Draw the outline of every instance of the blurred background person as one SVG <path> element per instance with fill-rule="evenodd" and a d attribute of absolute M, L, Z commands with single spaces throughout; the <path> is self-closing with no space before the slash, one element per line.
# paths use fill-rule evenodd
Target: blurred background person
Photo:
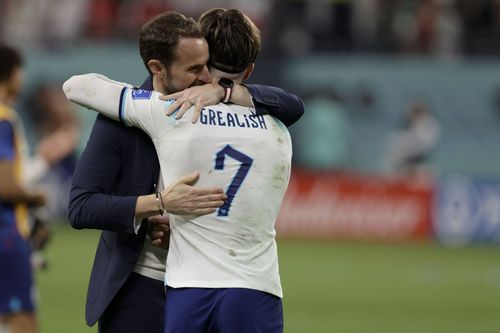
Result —
<path fill-rule="evenodd" d="M 460 24 L 460 18 L 455 4 L 453 0 L 424 0 L 422 1 L 401 1 L 393 23 L 400 49 L 404 52 L 446 56 L 456 56 L 461 47 L 462 26 Z"/>
<path fill-rule="evenodd" d="M 0 45 L 0 204 L 0 289 L 0 328 L 4 328 L 9 332 L 24 332 L 28 333 L 37 331 L 37 323 L 35 311 L 34 286 L 30 256 L 31 250 L 29 246 L 28 239 L 32 232 L 29 208 L 38 209 L 46 204 L 46 194 L 32 185 L 43 173 L 44 165 L 48 166 L 58 162 L 67 152 L 64 142 L 66 136 L 59 133 L 53 134 L 43 139 L 38 146 L 36 160 L 32 163 L 26 163 L 27 149 L 23 128 L 19 118 L 13 107 L 19 94 L 23 80 L 22 59 L 20 53 L 11 47 Z"/>
<path fill-rule="evenodd" d="M 2 268 L 0 276 L 0 331 L 32 333 L 37 331 L 35 308 L 32 290 L 34 286 L 30 263 L 30 252 L 27 240 L 30 230 L 28 218 L 28 205 L 35 207 L 44 205 L 46 200 L 43 194 L 23 186 L 22 169 L 22 150 L 26 148 L 21 127 L 15 111 L 11 108 L 16 99 L 22 85 L 22 60 L 20 54 L 12 48 L 0 45 L 0 110 L 0 264 Z"/>
<path fill-rule="evenodd" d="M 60 160 L 51 164 L 36 182 L 39 187 L 45 190 L 48 200 L 46 205 L 40 214 L 43 219 L 49 222 L 58 222 L 67 221 L 67 216 L 68 194 L 70 189 L 71 181 L 76 165 L 78 159 L 76 149 L 78 143 L 80 139 L 79 120 L 75 113 L 74 108 L 66 99 L 58 83 L 53 83 L 43 82 L 37 85 L 29 97 L 25 109 L 25 113 L 36 138 L 45 138 L 55 135 L 58 141 L 66 140 L 67 154 L 60 156 Z"/>
<path fill-rule="evenodd" d="M 424 175 L 425 171 L 425 167 L 438 143 L 440 135 L 440 126 L 438 121 L 429 108 L 428 104 L 421 99 L 411 101 L 405 114 L 402 128 L 391 134 L 388 139 L 385 160 L 385 164 L 390 172 L 397 175 L 412 176 Z"/>
<path fill-rule="evenodd" d="M 292 129 L 296 139 L 294 140 L 296 145 L 294 157 L 298 164 L 306 168 L 320 170 L 340 170 L 347 167 L 349 160 L 349 137 L 350 133 L 349 120 L 346 109 L 341 100 L 340 96 L 332 89 L 329 90 L 325 89 L 305 95 L 308 114 L 302 121 L 297 123 Z"/>

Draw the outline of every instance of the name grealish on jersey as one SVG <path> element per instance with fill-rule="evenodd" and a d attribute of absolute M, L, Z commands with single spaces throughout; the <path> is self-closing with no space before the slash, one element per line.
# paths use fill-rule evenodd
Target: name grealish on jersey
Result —
<path fill-rule="evenodd" d="M 222 126 L 233 127 L 248 128 L 263 129 L 267 130 L 267 125 L 264 116 L 255 114 L 249 115 L 243 114 L 243 115 L 225 111 L 217 111 L 206 108 L 202 108 L 200 116 L 200 123 L 205 125 L 214 126 Z"/>

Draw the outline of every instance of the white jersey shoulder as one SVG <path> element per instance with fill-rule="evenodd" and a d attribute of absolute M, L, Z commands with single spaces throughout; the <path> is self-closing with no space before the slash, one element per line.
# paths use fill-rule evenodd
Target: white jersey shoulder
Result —
<path fill-rule="evenodd" d="M 172 100 L 166 101 L 160 99 L 161 94 L 157 92 L 148 90 L 124 88 L 120 97 L 119 116 L 121 121 L 130 126 L 134 126 L 143 129 L 153 139 L 158 138 L 172 127 L 176 122 L 174 117 L 169 117 L 165 113 L 169 105 L 173 102 Z"/>

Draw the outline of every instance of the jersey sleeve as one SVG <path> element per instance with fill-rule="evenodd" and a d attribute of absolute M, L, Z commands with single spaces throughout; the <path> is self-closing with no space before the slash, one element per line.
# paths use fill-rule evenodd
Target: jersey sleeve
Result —
<path fill-rule="evenodd" d="M 13 160 L 15 156 L 14 137 L 13 127 L 11 122 L 6 120 L 1 120 L 0 123 L 0 160 Z"/>
<path fill-rule="evenodd" d="M 104 76 L 97 74 L 74 75 L 63 84 L 63 89 L 66 96 L 69 100 L 85 107 L 96 111 L 112 119 L 119 120 L 119 114 L 121 98 L 124 89 L 131 86 L 125 83 L 111 80 Z"/>
<path fill-rule="evenodd" d="M 160 94 L 151 90 L 134 89 L 128 84 L 112 80 L 104 76 L 97 74 L 85 74 L 71 77 L 64 83 L 63 88 L 67 98 L 71 101 L 98 112 L 107 117 L 115 120 L 119 120 L 129 126 L 134 126 L 143 130 L 153 139 L 160 136 L 171 127 L 175 122 L 175 118 L 166 116 L 164 111 L 173 101 L 164 101 L 159 98 Z"/>
<path fill-rule="evenodd" d="M 169 105 L 173 104 L 173 100 L 164 101 L 159 98 L 161 94 L 153 91 L 138 89 L 130 89 L 126 88 L 123 92 L 121 99 L 119 117 L 122 122 L 129 126 L 134 126 L 139 128 L 146 132 L 152 139 L 158 138 L 171 128 L 175 123 L 175 118 L 172 116 L 167 116 L 165 113 Z"/>

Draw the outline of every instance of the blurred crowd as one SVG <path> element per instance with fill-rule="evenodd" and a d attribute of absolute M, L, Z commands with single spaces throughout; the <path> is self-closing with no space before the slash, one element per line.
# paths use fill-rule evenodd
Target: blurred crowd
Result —
<path fill-rule="evenodd" d="M 50 0 L 0 0 L 0 32 L 2 37 L 6 42 L 22 47 L 58 47 L 84 40 L 97 41 L 113 39 L 118 40 L 135 40 L 140 27 L 150 18 L 166 10 L 176 10 L 188 16 L 198 17 L 202 12 L 213 7 L 240 8 L 259 24 L 263 14 L 269 11 L 268 1 L 260 0 L 250 2 L 240 1 L 213 1 L 209 2 L 190 0 Z"/>
<path fill-rule="evenodd" d="M 357 0 L 344 1 L 280 1 L 276 2 L 272 13 L 287 13 L 287 15 L 277 15 L 274 24 L 281 33 L 276 39 L 282 47 L 295 49 L 288 52 L 321 51 L 408 53 L 436 55 L 478 54 L 497 54 L 500 50 L 497 42 L 500 29 L 500 0 L 375 0 L 371 1 Z M 301 46 L 297 49 L 297 40 Z"/>
<path fill-rule="evenodd" d="M 307 106 L 307 116 L 291 129 L 296 139 L 294 143 L 294 158 L 295 166 L 303 167 L 313 170 L 323 170 L 344 171 L 356 169 L 357 149 L 356 142 L 366 145 L 368 141 L 377 141 L 380 152 L 376 158 L 369 162 L 372 171 L 377 171 L 382 174 L 400 177 L 428 177 L 432 175 L 433 171 L 430 166 L 433 155 L 439 143 L 441 132 L 441 125 L 429 101 L 422 97 L 413 97 L 408 99 L 405 108 L 395 113 L 398 121 L 394 126 L 385 125 L 383 129 L 377 127 L 377 122 L 373 120 L 382 116 L 378 109 L 376 96 L 367 88 L 362 88 L 353 96 L 341 95 L 332 88 L 310 94 L 302 95 Z M 369 137 L 368 128 L 362 125 L 373 127 L 374 137 Z M 364 155 L 369 148 L 365 147 L 360 150 Z M 364 118 L 365 122 L 360 122 L 358 118 Z"/>
<path fill-rule="evenodd" d="M 267 55 L 292 55 L 327 51 L 354 52 L 410 53 L 452 56 L 462 54 L 472 55 L 500 53 L 500 45 L 496 42 L 500 36 L 500 0 L 320 0 L 316 1 L 294 0 L 254 1 L 232 0 L 200 1 L 188 0 L 0 0 L 0 34 L 5 41 L 25 47 L 32 46 L 54 47 L 86 40 L 95 41 L 114 39 L 134 40 L 141 25 L 149 18 L 165 10 L 176 10 L 190 16 L 196 17 L 210 7 L 238 8 L 248 14 L 258 25 L 267 41 L 264 50 Z"/>

